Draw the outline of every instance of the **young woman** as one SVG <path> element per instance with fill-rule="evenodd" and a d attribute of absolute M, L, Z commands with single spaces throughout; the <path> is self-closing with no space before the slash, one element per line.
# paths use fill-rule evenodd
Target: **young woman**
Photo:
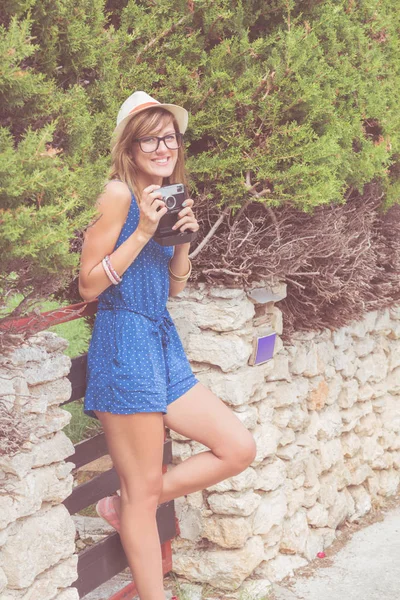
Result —
<path fill-rule="evenodd" d="M 190 275 L 189 242 L 174 246 L 162 246 L 152 239 L 160 219 L 168 211 L 158 190 L 163 184 L 186 183 L 182 142 L 188 119 L 186 110 L 176 105 L 161 104 L 144 92 L 135 92 L 121 106 L 113 138 L 111 178 L 97 202 L 98 216 L 86 233 L 82 252 L 79 287 L 83 300 L 88 301 L 98 298 L 98 310 L 89 350 L 85 412 L 100 419 L 107 441 L 109 452 L 120 480 L 120 494 L 100 501 L 97 511 L 118 530 L 141 600 L 164 600 L 162 561 L 156 518 L 157 505 L 199 490 L 239 473 L 253 462 L 256 451 L 254 439 L 233 412 L 194 376 L 174 324 L 166 307 L 168 296 L 174 296 L 183 290 Z M 193 456 L 162 475 L 162 463 L 165 426 L 186 437 L 201 443 L 211 450 Z M 193 200 L 188 198 L 175 226 L 177 231 L 197 231 L 199 227 L 193 211 Z"/>

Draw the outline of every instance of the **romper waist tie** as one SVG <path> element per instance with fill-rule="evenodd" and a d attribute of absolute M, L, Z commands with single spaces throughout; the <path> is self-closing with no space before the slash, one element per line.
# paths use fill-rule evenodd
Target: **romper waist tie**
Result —
<path fill-rule="evenodd" d="M 167 344 L 170 340 L 169 334 L 169 330 L 174 324 L 171 318 L 166 314 L 156 317 L 151 316 L 145 313 L 139 311 L 130 307 L 112 306 L 102 305 L 96 310 L 111 310 L 109 311 L 120 310 L 127 311 L 135 313 L 145 317 L 152 322 L 152 328 L 154 333 L 159 334 L 161 330 L 161 336 L 163 345 Z"/>

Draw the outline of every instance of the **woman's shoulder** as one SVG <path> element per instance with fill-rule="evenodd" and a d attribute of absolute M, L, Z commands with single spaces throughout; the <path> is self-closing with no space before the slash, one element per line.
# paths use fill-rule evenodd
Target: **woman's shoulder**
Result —
<path fill-rule="evenodd" d="M 124 182 L 117 180 L 109 180 L 104 183 L 103 190 L 96 202 L 96 207 L 99 212 L 104 215 L 107 214 L 112 220 L 116 214 L 119 216 L 128 212 L 131 203 L 132 197 L 130 189 Z"/>
<path fill-rule="evenodd" d="M 131 199 L 132 193 L 129 187 L 126 183 L 121 180 L 117 179 L 112 179 L 106 181 L 104 185 L 104 190 L 113 195 L 117 195 L 117 196 Z"/>

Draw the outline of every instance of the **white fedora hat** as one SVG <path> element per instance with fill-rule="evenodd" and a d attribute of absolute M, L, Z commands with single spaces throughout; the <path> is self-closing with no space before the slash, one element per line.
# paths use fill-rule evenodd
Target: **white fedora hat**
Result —
<path fill-rule="evenodd" d="M 117 117 L 117 125 L 112 135 L 112 146 L 114 145 L 121 134 L 129 118 L 151 107 L 157 107 L 166 109 L 174 116 L 178 124 L 180 133 L 184 133 L 186 130 L 188 122 L 188 112 L 182 107 L 172 104 L 163 104 L 153 98 L 145 92 L 141 91 L 136 91 L 127 98 L 122 104 Z"/>

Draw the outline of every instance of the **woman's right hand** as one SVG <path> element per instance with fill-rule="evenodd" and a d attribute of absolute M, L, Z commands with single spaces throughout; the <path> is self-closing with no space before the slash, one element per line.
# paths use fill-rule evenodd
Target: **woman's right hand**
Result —
<path fill-rule="evenodd" d="M 161 201 L 162 195 L 156 191 L 162 186 L 156 185 L 150 185 L 143 190 L 139 204 L 139 208 L 140 214 L 138 228 L 142 233 L 150 239 L 156 231 L 159 222 L 162 216 L 168 212 L 168 209 L 162 199 Z"/>

